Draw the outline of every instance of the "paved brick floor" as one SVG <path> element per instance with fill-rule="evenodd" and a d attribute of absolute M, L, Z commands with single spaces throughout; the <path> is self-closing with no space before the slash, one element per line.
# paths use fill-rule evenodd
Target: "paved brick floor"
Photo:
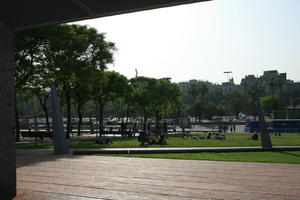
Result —
<path fill-rule="evenodd" d="M 124 200 L 129 199 L 144 200 L 177 199 L 175 200 L 208 199 L 261 199 L 265 200 L 288 199 L 300 200 L 300 165 L 280 164 L 252 163 L 206 161 L 196 161 L 161 159 L 125 158 L 107 157 L 66 155 L 58 156 L 53 155 L 52 151 L 44 150 L 17 150 L 17 190 L 18 196 L 13 200 L 66 200 L 117 199 Z"/>

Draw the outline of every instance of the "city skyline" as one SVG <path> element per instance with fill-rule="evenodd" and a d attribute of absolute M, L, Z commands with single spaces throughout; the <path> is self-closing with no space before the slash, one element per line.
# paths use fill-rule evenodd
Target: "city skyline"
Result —
<path fill-rule="evenodd" d="M 261 1 L 257 0 L 247 1 L 230 0 L 224 1 L 217 0 L 206 2 L 153 10 L 77 22 L 77 24 L 86 24 L 105 33 L 108 40 L 116 43 L 118 50 L 115 55 L 115 66 L 109 66 L 109 70 L 114 70 L 130 78 L 134 77 L 136 68 L 139 75 L 158 78 L 169 77 L 175 82 L 187 81 L 192 79 L 205 80 L 215 83 L 226 82 L 227 78 L 225 71 L 232 71 L 229 77 L 234 79 L 235 83 L 239 83 L 244 76 L 252 74 L 259 77 L 263 71 L 276 70 L 289 74 L 287 78 L 296 81 L 300 81 L 300 76 L 298 52 L 300 51 L 300 1 L 294 0 L 269 0 Z"/>

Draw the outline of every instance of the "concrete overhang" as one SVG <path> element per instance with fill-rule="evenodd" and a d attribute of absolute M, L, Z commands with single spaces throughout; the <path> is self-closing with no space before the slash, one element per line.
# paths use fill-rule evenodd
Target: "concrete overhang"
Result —
<path fill-rule="evenodd" d="M 210 1 L 208 0 L 3 0 L 0 4 L 0 21 L 13 30 L 35 27 L 45 25 L 56 24 L 101 17 L 114 15 L 132 12 L 152 9 L 172 6 L 205 1 Z"/>

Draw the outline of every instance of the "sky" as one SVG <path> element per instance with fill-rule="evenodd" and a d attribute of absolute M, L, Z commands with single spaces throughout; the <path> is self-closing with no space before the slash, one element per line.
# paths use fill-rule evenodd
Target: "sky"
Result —
<path fill-rule="evenodd" d="M 118 50 L 115 53 L 115 60 L 113 65 L 109 66 L 109 70 L 116 71 L 130 78 L 135 77 L 135 68 L 138 72 L 138 75 L 158 78 L 169 77 L 175 82 L 185 81 L 193 79 L 206 80 L 215 83 L 227 82 L 225 71 L 232 71 L 229 77 L 234 79 L 235 83 L 239 84 L 242 77 L 251 74 L 261 76 L 265 70 L 277 70 L 281 73 L 287 72 L 287 78 L 296 81 L 300 81 L 300 0 L 216 0 L 211 1 L 151 10 L 76 22 L 77 24 L 86 25 L 96 28 L 98 31 L 106 34 L 106 39 L 115 43 Z"/>

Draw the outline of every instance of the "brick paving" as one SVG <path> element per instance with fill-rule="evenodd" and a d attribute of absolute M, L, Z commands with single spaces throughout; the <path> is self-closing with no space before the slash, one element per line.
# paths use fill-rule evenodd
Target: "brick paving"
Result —
<path fill-rule="evenodd" d="M 254 163 L 228 162 L 189 160 L 158 159 L 136 158 L 104 157 L 95 156 L 53 155 L 53 150 L 17 150 L 17 197 L 13 200 L 92 200 L 99 199 L 112 200 L 117 199 L 124 200 L 129 199 L 140 200 L 159 199 L 178 200 L 205 199 L 261 199 L 265 200 L 288 199 L 300 199 L 300 165 L 284 164 Z"/>

